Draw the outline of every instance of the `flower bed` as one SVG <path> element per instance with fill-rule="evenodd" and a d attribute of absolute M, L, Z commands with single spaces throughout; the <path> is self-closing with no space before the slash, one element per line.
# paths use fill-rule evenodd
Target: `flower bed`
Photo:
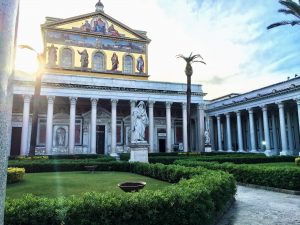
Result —
<path fill-rule="evenodd" d="M 24 179 L 23 178 L 25 174 L 25 169 L 23 168 L 19 168 L 9 167 L 7 170 L 7 183 L 10 184 L 19 182 Z"/>
<path fill-rule="evenodd" d="M 235 178 L 238 182 L 257 185 L 293 190 L 300 191 L 300 169 L 296 168 L 291 168 L 260 166 L 252 166 L 249 164 L 239 164 L 239 165 L 231 163 L 202 162 L 190 160 L 179 160 L 174 163 L 180 165 L 191 167 L 204 167 L 209 169 L 218 170 L 222 170 L 231 173 Z"/>
<path fill-rule="evenodd" d="M 131 164 L 126 163 L 123 167 L 124 171 L 131 172 L 153 177 L 157 179 L 168 181 L 175 184 L 162 190 L 152 191 L 143 191 L 136 193 L 113 194 L 111 193 L 87 193 L 80 197 L 54 199 L 50 199 L 31 196 L 27 196 L 21 199 L 13 200 L 7 199 L 5 209 L 5 224 L 10 225 L 45 224 L 49 225 L 74 224 L 78 225 L 91 224 L 119 225 L 123 224 L 132 225 L 136 224 L 151 225 L 164 224 L 181 225 L 212 224 L 217 216 L 225 210 L 225 206 L 232 200 L 235 194 L 236 190 L 235 182 L 233 176 L 222 171 L 214 171 L 203 168 L 192 168 L 175 165 L 168 166 L 160 164 L 143 164 L 139 163 Z"/>

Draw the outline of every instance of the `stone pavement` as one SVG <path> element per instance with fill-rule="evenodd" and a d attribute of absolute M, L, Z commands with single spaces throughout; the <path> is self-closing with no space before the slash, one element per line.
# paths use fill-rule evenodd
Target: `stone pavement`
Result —
<path fill-rule="evenodd" d="M 233 205 L 231 209 L 226 213 L 218 224 L 219 225 L 300 225 L 300 196 L 293 195 L 269 191 L 263 190 L 240 186 L 238 186 L 236 201 Z"/>

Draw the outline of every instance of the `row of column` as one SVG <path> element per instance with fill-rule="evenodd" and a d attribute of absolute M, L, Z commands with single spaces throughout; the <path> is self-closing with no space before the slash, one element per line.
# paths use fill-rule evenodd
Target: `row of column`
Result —
<path fill-rule="evenodd" d="M 281 138 L 282 147 L 281 150 L 280 155 L 289 155 L 287 135 L 286 134 L 286 130 L 285 111 L 283 102 L 276 102 L 278 107 Z M 267 105 L 259 106 L 262 110 L 263 118 L 263 123 L 265 151 L 266 155 L 272 155 L 271 147 L 270 140 L 269 124 L 268 115 L 268 109 Z M 257 152 L 256 140 L 254 120 L 254 115 L 253 108 L 247 109 L 248 113 L 249 120 L 250 134 L 250 145 L 251 147 L 250 152 Z M 235 112 L 236 116 L 237 131 L 238 149 L 239 152 L 244 152 L 243 146 L 243 139 L 241 115 L 241 111 Z M 231 121 L 231 112 L 224 115 L 226 115 L 227 151 L 232 152 Z M 217 124 L 218 146 L 218 150 L 223 151 L 222 141 L 221 126 L 221 115 L 217 115 Z M 297 103 L 298 115 L 299 127 L 300 131 L 300 99 L 294 99 Z M 288 113 L 287 116 L 288 130 L 290 130 L 291 122 L 290 116 Z M 275 126 L 275 118 L 273 114 L 272 119 L 273 128 Z M 273 132 L 273 140 L 276 140 L 277 138 L 276 132 Z M 292 143 L 292 140 L 289 140 L 289 143 Z M 289 139 L 291 139 L 291 135 L 289 135 Z M 273 142 L 277 145 L 276 141 Z"/>
<path fill-rule="evenodd" d="M 23 124 L 21 142 L 21 155 L 26 155 L 28 147 L 28 139 L 29 137 L 28 132 L 29 124 L 30 104 L 31 96 L 25 94 L 24 98 L 23 117 Z M 53 131 L 53 113 L 55 97 L 53 96 L 48 96 L 47 118 L 46 133 L 46 154 L 51 154 L 52 149 Z M 70 111 L 69 134 L 69 154 L 74 154 L 75 148 L 75 129 L 76 111 L 77 97 L 70 97 Z M 117 139 L 116 135 L 117 131 L 117 107 L 118 99 L 111 99 L 111 155 L 116 156 L 117 143 Z M 92 97 L 91 102 L 91 141 L 90 145 L 92 154 L 96 154 L 96 137 L 97 115 L 97 107 L 98 99 Z M 172 102 L 166 102 L 166 131 L 167 135 L 166 144 L 166 152 L 172 152 L 171 119 L 171 110 Z M 148 101 L 149 113 L 149 138 L 150 152 L 154 152 L 154 101 Z M 198 104 L 198 108 L 199 134 L 199 146 L 200 150 L 205 147 L 203 139 L 204 135 L 204 108 L 202 104 Z M 187 139 L 188 137 L 187 132 L 187 107 L 186 103 L 182 103 L 183 132 L 183 141 L 184 151 L 186 152 L 188 148 Z M 131 101 L 131 115 L 136 105 L 136 101 Z M 131 132 L 133 129 L 133 122 L 131 119 Z"/>

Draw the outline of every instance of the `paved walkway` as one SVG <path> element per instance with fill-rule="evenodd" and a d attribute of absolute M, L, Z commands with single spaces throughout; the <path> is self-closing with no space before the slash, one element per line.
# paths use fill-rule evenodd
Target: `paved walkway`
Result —
<path fill-rule="evenodd" d="M 238 186 L 236 201 L 230 210 L 226 213 L 221 221 L 218 225 L 300 225 L 300 196 L 292 195 L 269 191 L 240 186 Z"/>

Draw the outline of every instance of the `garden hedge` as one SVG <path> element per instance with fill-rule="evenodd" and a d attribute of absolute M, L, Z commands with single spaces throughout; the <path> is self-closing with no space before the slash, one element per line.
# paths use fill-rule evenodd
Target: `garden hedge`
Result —
<path fill-rule="evenodd" d="M 300 157 L 299 157 L 295 159 L 295 162 L 297 166 L 300 166 Z"/>
<path fill-rule="evenodd" d="M 168 225 L 204 225 L 212 224 L 217 217 L 223 212 L 226 206 L 234 197 L 236 190 L 235 182 L 233 176 L 222 171 L 214 171 L 203 168 L 190 168 L 177 165 L 147 164 L 135 163 L 127 167 L 127 162 L 125 167 L 121 167 L 128 172 L 133 172 L 176 183 L 167 187 L 162 190 L 150 191 L 145 190 L 137 193 L 130 193 L 116 194 L 108 192 L 104 193 L 87 193 L 80 197 L 62 198 L 56 198 L 52 199 L 37 197 L 30 195 L 24 197 L 20 199 L 7 199 L 5 207 L 5 225 L 38 225 L 42 224 L 53 225 L 59 225 L 63 224 L 68 225 L 94 225 L 98 224 L 109 225 L 157 225 L 161 224 Z"/>
<path fill-rule="evenodd" d="M 248 164 L 239 164 L 239 165 L 231 163 L 204 162 L 189 160 L 179 160 L 174 163 L 180 165 L 191 167 L 204 167 L 209 169 L 218 170 L 222 170 L 228 172 L 233 175 L 238 182 L 263 186 L 300 191 L 300 168 L 291 168 L 260 166 L 252 166 Z"/>
<path fill-rule="evenodd" d="M 23 178 L 25 174 L 25 169 L 23 168 L 19 168 L 9 167 L 7 170 L 7 183 L 10 184 L 19 182 L 24 179 Z"/>
<path fill-rule="evenodd" d="M 108 160 L 112 161 L 116 159 L 112 157 L 107 155 L 89 154 L 76 154 L 74 155 L 57 155 L 39 156 L 11 156 L 10 155 L 9 160 L 34 160 L 57 159 L 74 159 L 72 160 L 81 159 L 97 159 Z"/>

